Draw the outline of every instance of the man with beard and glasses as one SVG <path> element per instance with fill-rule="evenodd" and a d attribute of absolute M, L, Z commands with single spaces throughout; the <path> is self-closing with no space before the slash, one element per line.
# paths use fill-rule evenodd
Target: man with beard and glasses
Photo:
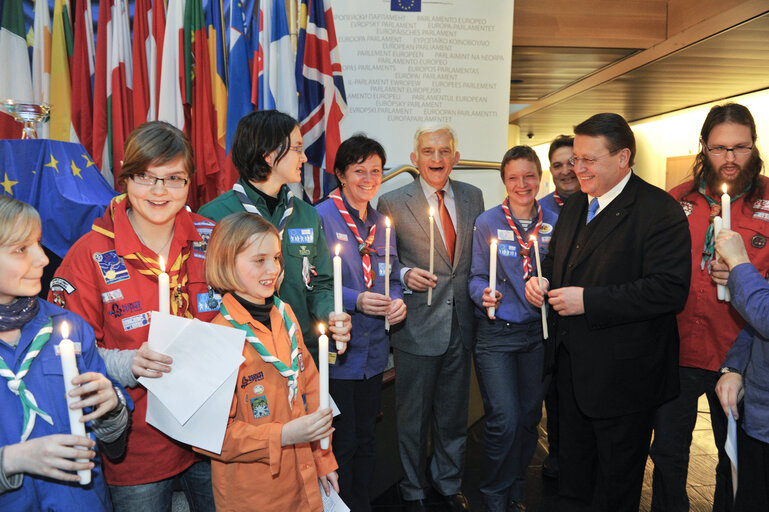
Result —
<path fill-rule="evenodd" d="M 729 274 L 728 268 L 714 253 L 713 217 L 721 214 L 721 196 L 724 184 L 731 197 L 731 229 L 739 233 L 745 242 L 750 260 L 764 276 L 769 270 L 769 249 L 765 246 L 769 231 L 769 192 L 766 178 L 760 175 L 763 165 L 756 143 L 756 126 L 750 111 L 741 104 L 729 103 L 712 107 L 702 127 L 700 142 L 701 148 L 693 167 L 693 179 L 671 190 L 671 194 L 680 202 L 688 218 L 692 242 L 692 273 L 688 299 L 684 310 L 677 315 L 680 338 L 680 393 L 678 397 L 660 407 L 655 416 L 654 437 L 650 452 L 654 465 L 652 511 L 689 511 L 689 502 L 686 490 L 690 443 L 697 416 L 698 399 L 704 393 L 708 398 L 712 428 L 719 454 L 713 510 L 718 512 L 731 510 L 732 494 L 729 462 L 724 450 L 727 428 L 727 421 L 714 388 L 721 373 L 735 370 L 720 367 L 732 344 L 745 323 L 738 312 L 727 302 L 717 300 L 716 284 L 726 284 Z"/>

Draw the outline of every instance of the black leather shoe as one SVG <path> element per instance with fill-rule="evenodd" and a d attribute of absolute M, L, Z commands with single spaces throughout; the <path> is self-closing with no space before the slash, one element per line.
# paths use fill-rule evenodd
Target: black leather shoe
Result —
<path fill-rule="evenodd" d="M 526 507 L 522 503 L 514 501 L 511 501 L 508 508 L 508 512 L 526 512 Z"/>
<path fill-rule="evenodd" d="M 405 512 L 427 512 L 428 508 L 425 500 L 420 499 L 418 500 L 404 500 L 404 508 Z"/>
<path fill-rule="evenodd" d="M 443 496 L 444 501 L 447 506 L 449 511 L 454 512 L 469 512 L 470 508 L 469 503 L 466 497 L 461 492 L 456 494 L 447 496 Z"/>

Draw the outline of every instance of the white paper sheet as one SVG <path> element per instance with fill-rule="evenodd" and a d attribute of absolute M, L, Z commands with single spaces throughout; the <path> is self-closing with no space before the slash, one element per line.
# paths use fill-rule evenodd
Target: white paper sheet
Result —
<path fill-rule="evenodd" d="M 323 508 L 323 512 L 349 512 L 350 508 L 346 505 L 336 491 L 330 486 L 330 494 L 328 497 L 319 481 L 320 492 L 322 497 Z"/>
<path fill-rule="evenodd" d="M 149 336 L 149 346 L 170 356 L 174 359 L 172 371 L 159 378 L 150 378 L 142 377 L 137 380 L 156 396 L 174 416 L 177 421 L 183 425 L 221 385 L 244 360 L 242 356 L 244 333 L 240 330 L 208 324 L 195 319 L 181 319 L 184 323 L 179 322 L 175 316 L 153 313 Z M 176 336 L 168 343 L 169 333 L 176 331 Z"/>
<path fill-rule="evenodd" d="M 728 421 L 727 436 L 724 448 L 730 460 L 732 473 L 733 491 L 735 497 L 736 497 L 737 487 L 738 466 L 737 447 L 737 425 L 730 408 L 728 414 Z"/>

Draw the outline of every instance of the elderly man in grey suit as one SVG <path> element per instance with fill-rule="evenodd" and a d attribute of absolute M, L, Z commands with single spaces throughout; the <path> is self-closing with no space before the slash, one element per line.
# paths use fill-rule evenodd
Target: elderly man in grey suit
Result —
<path fill-rule="evenodd" d="M 450 510 L 470 510 L 467 501 L 461 490 L 461 479 L 464 468 L 471 356 L 475 323 L 468 291 L 473 226 L 477 216 L 484 211 L 482 192 L 474 186 L 448 179 L 459 157 L 456 134 L 448 125 L 425 124 L 416 131 L 411 159 L 421 176 L 412 183 L 384 195 L 379 199 L 378 210 L 394 220 L 405 300 L 409 314 L 404 324 L 393 327 L 392 344 L 395 354 L 397 422 L 399 452 L 405 475 L 400 487 L 409 511 L 427 510 L 424 502 L 430 483 L 426 474 L 428 431 L 432 427 L 432 460 L 430 466 L 430 479 L 434 487 L 444 498 Z M 429 272 L 430 235 L 429 214 L 431 206 L 435 213 L 434 273 Z M 432 291 L 431 305 L 427 305 L 430 287 Z"/>

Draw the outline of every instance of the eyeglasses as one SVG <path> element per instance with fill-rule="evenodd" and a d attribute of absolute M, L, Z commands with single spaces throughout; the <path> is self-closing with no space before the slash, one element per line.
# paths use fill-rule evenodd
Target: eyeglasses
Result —
<path fill-rule="evenodd" d="M 731 152 L 735 155 L 745 156 L 751 153 L 753 146 L 740 146 L 732 147 L 728 148 L 723 146 L 716 146 L 714 147 L 706 146 L 709 153 L 714 156 L 721 156 L 725 155 L 729 152 Z"/>
<path fill-rule="evenodd" d="M 160 181 L 166 188 L 173 189 L 180 189 L 185 187 L 189 181 L 188 179 L 173 175 L 164 178 L 158 177 L 145 173 L 135 174 L 130 176 L 131 180 L 138 185 L 147 186 L 153 186 Z"/>
<path fill-rule="evenodd" d="M 289 146 L 288 149 L 295 152 L 299 154 L 303 153 L 304 150 L 302 145 L 297 145 L 299 146 Z"/>
<path fill-rule="evenodd" d="M 573 157 L 568 160 L 569 164 L 576 167 L 578 163 L 582 162 L 588 167 L 590 167 L 596 163 L 599 160 L 606 157 L 614 155 L 620 151 L 625 148 L 621 148 L 616 150 L 615 150 L 601 156 L 593 158 L 585 158 Z"/>

